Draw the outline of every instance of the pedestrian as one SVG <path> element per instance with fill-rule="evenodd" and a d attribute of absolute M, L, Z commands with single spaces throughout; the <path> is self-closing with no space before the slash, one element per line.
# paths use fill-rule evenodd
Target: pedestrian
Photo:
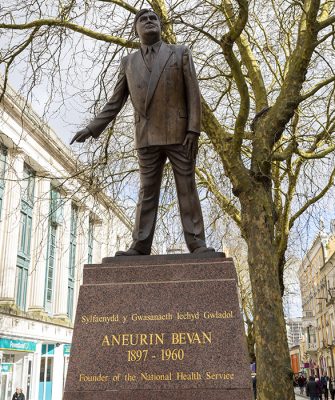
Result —
<path fill-rule="evenodd" d="M 306 386 L 306 395 L 310 397 L 308 398 L 311 400 L 319 400 L 320 398 L 320 388 L 314 377 L 315 376 L 311 376 L 310 375 L 309 380 Z"/>
<path fill-rule="evenodd" d="M 254 400 L 257 400 L 257 394 L 256 379 L 256 373 L 253 373 L 252 376 L 252 383 L 254 398 Z"/>
<path fill-rule="evenodd" d="M 318 389 L 318 399 L 321 400 L 322 400 L 323 386 L 323 385 L 320 379 L 319 378 L 315 378 L 315 381 L 317 385 Z"/>
<path fill-rule="evenodd" d="M 22 388 L 17 387 L 15 393 L 13 395 L 12 400 L 25 400 L 25 397 L 23 393 Z"/>
<path fill-rule="evenodd" d="M 335 400 L 334 397 L 335 395 L 334 380 L 330 375 L 328 383 L 329 385 L 329 392 L 331 396 L 331 400 Z"/>
<path fill-rule="evenodd" d="M 304 393 L 304 388 L 306 383 L 306 379 L 303 374 L 300 374 L 298 378 L 298 385 L 300 390 L 300 394 L 303 395 Z"/>
<path fill-rule="evenodd" d="M 322 388 L 322 392 L 324 395 L 325 400 L 328 400 L 329 389 L 329 377 L 328 377 L 326 372 L 325 371 L 321 378 Z"/>

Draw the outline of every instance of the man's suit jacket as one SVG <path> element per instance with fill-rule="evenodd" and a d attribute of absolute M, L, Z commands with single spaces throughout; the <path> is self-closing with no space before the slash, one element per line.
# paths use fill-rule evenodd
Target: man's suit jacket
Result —
<path fill-rule="evenodd" d="M 122 59 L 119 76 L 112 96 L 100 113 L 87 126 L 93 137 L 98 137 L 119 112 L 130 94 L 135 113 L 135 148 L 139 148 L 157 145 L 179 144 L 183 143 L 186 133 L 190 131 L 200 135 L 200 120 L 201 108 L 200 93 L 191 54 L 187 47 L 179 45 L 169 45 L 163 42 L 162 43 L 153 65 L 151 74 L 144 61 L 141 50 L 132 53 Z"/>

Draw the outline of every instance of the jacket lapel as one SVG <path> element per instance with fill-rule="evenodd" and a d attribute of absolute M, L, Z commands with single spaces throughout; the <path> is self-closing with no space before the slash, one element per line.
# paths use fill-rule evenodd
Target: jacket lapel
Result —
<path fill-rule="evenodd" d="M 145 102 L 145 110 L 147 110 L 149 106 L 160 77 L 163 70 L 166 64 L 172 53 L 169 47 L 162 41 L 157 58 L 154 63 L 149 82 L 147 94 Z"/>
<path fill-rule="evenodd" d="M 146 65 L 142 55 L 141 50 L 140 50 L 135 53 L 134 54 L 135 59 L 133 63 L 134 67 L 134 71 L 131 72 L 136 74 L 134 75 L 140 78 L 137 80 L 139 80 L 143 82 L 148 82 L 148 78 L 150 74 L 150 73 L 147 66 Z"/>
<path fill-rule="evenodd" d="M 142 54 L 140 50 L 132 54 L 133 58 L 128 71 L 127 76 L 128 84 L 130 91 L 133 103 L 135 108 L 138 113 L 145 117 L 146 113 L 145 106 L 145 100 L 148 90 L 148 86 L 150 79 L 150 72 L 147 67 L 143 59 Z"/>

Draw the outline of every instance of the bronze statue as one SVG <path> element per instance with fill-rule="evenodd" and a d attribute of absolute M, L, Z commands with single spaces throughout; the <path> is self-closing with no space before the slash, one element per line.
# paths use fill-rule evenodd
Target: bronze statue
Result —
<path fill-rule="evenodd" d="M 193 253 L 201 253 L 215 250 L 206 246 L 203 219 L 198 195 L 195 183 L 195 160 L 198 148 L 198 140 L 200 133 L 201 102 L 198 84 L 191 54 L 187 47 L 180 45 L 169 45 L 161 41 L 161 22 L 156 13 L 150 10 L 142 9 L 136 14 L 134 22 L 135 31 L 141 41 L 141 49 L 122 58 L 119 76 L 112 96 L 102 110 L 86 127 L 75 135 L 71 142 L 83 142 L 90 137 L 97 138 L 116 116 L 130 96 L 135 112 L 135 146 L 138 154 L 141 183 L 133 233 L 133 243 L 127 251 L 119 251 L 115 255 L 150 255 L 156 221 L 163 168 L 167 158 L 171 163 L 175 179 L 183 230 L 188 249 Z"/>

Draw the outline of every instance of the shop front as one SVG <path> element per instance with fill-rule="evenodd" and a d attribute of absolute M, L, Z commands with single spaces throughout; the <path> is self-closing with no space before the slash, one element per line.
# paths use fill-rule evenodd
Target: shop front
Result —
<path fill-rule="evenodd" d="M 0 337 L 0 386 L 1 400 L 11 400 L 16 387 L 21 387 L 25 395 L 26 400 L 31 400 L 31 379 L 33 371 L 33 358 L 36 351 L 36 342 Z"/>
<path fill-rule="evenodd" d="M 58 400 L 62 398 L 66 377 L 71 346 L 70 344 L 50 343 L 43 343 L 39 348 L 41 351 L 40 355 L 38 393 L 38 400 Z"/>
<path fill-rule="evenodd" d="M 0 337 L 0 400 L 11 400 L 17 386 L 22 388 L 26 400 L 61 400 L 64 389 L 71 346 L 70 344 L 48 343 L 37 341 L 36 342 L 14 339 Z"/>

